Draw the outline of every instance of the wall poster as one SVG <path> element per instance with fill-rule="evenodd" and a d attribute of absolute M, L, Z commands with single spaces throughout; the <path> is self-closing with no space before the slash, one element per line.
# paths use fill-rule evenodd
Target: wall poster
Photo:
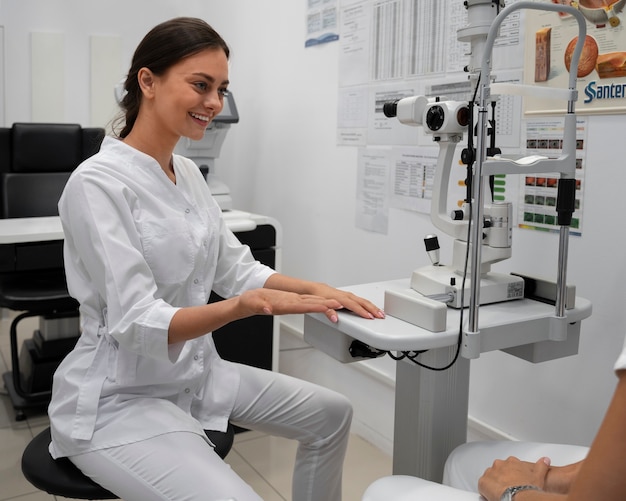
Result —
<path fill-rule="evenodd" d="M 518 219 L 520 228 L 554 232 L 559 231 L 556 212 L 558 181 L 560 176 L 556 174 L 529 174 L 524 177 L 524 182 L 520 184 L 521 190 Z M 561 153 L 564 124 L 563 117 L 543 117 L 526 120 L 526 151 L 528 155 L 536 154 L 551 158 L 555 158 Z M 578 236 L 582 235 L 583 223 L 583 203 L 584 199 L 587 143 L 587 118 L 577 118 L 576 135 L 576 171 L 575 176 L 576 184 L 575 207 L 570 228 L 571 234 Z"/>
<path fill-rule="evenodd" d="M 623 113 L 626 109 L 626 25 L 625 0 L 551 0 L 552 3 L 576 6 L 586 19 L 587 34 L 578 70 L 576 113 L 584 114 Z M 526 13 L 524 75 L 524 83 L 567 90 L 570 60 L 579 34 L 578 22 L 571 14 L 529 9 Z M 567 101 L 524 97 L 524 110 L 527 115 L 550 114 L 562 114 L 566 109 Z"/>
<path fill-rule="evenodd" d="M 305 47 L 312 47 L 318 45 L 336 41 L 339 39 L 338 26 L 338 13 L 337 0 L 307 0 L 306 29 L 306 34 Z"/>

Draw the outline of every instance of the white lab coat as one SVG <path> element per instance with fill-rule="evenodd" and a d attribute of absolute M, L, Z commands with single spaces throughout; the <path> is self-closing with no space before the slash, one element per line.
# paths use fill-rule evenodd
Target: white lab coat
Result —
<path fill-rule="evenodd" d="M 180 307 L 206 304 L 212 289 L 225 298 L 237 295 L 248 289 L 261 287 L 274 271 L 254 260 L 247 246 L 243 246 L 226 226 L 197 166 L 188 159 L 174 155 L 176 184 L 172 183 L 154 159 L 116 139 L 106 137 L 98 153 L 79 166 L 69 180 L 59 203 L 59 210 L 65 234 L 64 256 L 69 291 L 80 303 L 82 334 L 75 348 L 63 361 L 54 376 L 52 399 L 49 409 L 52 434 L 51 453 L 55 458 L 139 441 L 173 431 L 186 431 L 204 435 L 203 429 L 225 430 L 239 384 L 239 373 L 219 358 L 210 334 L 176 345 L 167 345 L 167 332 L 172 317 Z"/>

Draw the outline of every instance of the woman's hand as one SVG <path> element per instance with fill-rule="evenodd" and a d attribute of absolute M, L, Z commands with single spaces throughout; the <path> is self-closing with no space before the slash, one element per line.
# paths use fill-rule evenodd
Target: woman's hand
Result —
<path fill-rule="evenodd" d="M 374 319 L 377 318 L 381 319 L 385 318 L 384 312 L 377 306 L 368 300 L 349 292 L 334 288 L 325 284 L 316 284 L 314 294 L 338 301 L 344 309 L 351 311 L 364 318 Z M 332 319 L 330 321 L 337 321 Z"/>
<path fill-rule="evenodd" d="M 272 289 L 262 288 L 244 292 L 239 298 L 239 304 L 244 312 L 244 316 L 261 315 L 278 315 L 308 313 L 325 313 L 332 316 L 334 314 L 336 322 L 336 315 L 335 310 L 342 308 L 342 305 L 337 300 L 309 294 L 301 294 Z"/>
<path fill-rule="evenodd" d="M 304 296 L 334 301 L 334 305 L 324 312 L 331 322 L 337 322 L 337 317 L 336 310 L 343 309 L 351 311 L 364 318 L 373 319 L 377 318 L 380 319 L 386 318 L 384 312 L 377 306 L 368 300 L 349 292 L 337 289 L 323 283 L 314 282 L 297 279 L 277 273 L 269 277 L 265 284 L 266 289 L 295 292 Z M 281 314 L 274 311 L 273 314 Z M 312 311 L 307 311 L 303 313 L 308 313 Z"/>
<path fill-rule="evenodd" d="M 545 485 L 546 478 L 549 468 L 550 462 L 548 458 L 541 458 L 536 463 L 524 462 L 512 456 L 505 460 L 497 460 L 493 463 L 492 467 L 488 468 L 478 482 L 478 488 L 481 495 L 485 497 L 488 501 L 499 501 L 503 493 L 508 487 L 522 485 L 533 485 L 543 489 Z"/>
<path fill-rule="evenodd" d="M 172 318 L 168 332 L 168 343 L 175 343 L 195 338 L 217 329 L 233 321 L 255 315 L 282 315 L 289 314 L 322 313 L 332 322 L 338 322 L 337 310 L 346 308 L 366 318 L 384 318 L 382 311 L 368 301 L 349 293 L 321 284 L 289 278 L 275 273 L 268 280 L 263 288 L 249 290 L 238 296 L 205 305 L 178 309 Z"/>

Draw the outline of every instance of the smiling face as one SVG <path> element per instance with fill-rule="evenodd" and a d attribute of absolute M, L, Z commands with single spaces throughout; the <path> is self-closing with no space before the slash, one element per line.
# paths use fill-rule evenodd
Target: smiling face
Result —
<path fill-rule="evenodd" d="M 153 133 L 164 140 L 168 137 L 175 142 L 181 135 L 196 140 L 202 139 L 206 128 L 214 117 L 221 112 L 228 83 L 228 58 L 222 49 L 207 49 L 183 59 L 171 67 L 162 75 L 155 75 L 146 68 L 142 68 L 138 76 L 143 92 L 142 112 L 143 123 L 149 122 L 149 127 Z"/>

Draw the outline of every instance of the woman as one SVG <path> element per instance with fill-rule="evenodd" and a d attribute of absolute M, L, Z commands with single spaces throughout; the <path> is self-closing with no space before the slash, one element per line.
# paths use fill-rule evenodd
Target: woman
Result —
<path fill-rule="evenodd" d="M 228 46 L 210 26 L 198 19 L 176 18 L 154 27 L 137 47 L 125 85 L 125 123 L 118 138 L 106 137 L 99 152 L 80 166 L 70 178 L 58 206 L 65 234 L 65 264 L 69 291 L 80 303 L 82 336 L 55 374 L 50 408 L 52 457 L 67 456 L 89 477 L 126 500 L 212 500 L 232 498 L 242 501 L 261 499 L 215 454 L 202 429 L 225 430 L 229 420 L 236 425 L 299 440 L 293 483 L 293 500 L 329 501 L 341 499 L 341 473 L 352 413 L 348 400 L 332 391 L 279 374 L 219 359 L 210 332 L 234 320 L 258 314 L 267 315 L 320 312 L 336 323 L 336 310 L 344 307 L 367 319 L 384 318 L 382 311 L 366 300 L 328 286 L 281 275 L 255 261 L 224 224 L 221 213 L 195 163 L 172 152 L 181 136 L 199 140 L 212 119 L 221 112 L 228 83 Z M 228 300 L 207 304 L 211 289 Z"/>

